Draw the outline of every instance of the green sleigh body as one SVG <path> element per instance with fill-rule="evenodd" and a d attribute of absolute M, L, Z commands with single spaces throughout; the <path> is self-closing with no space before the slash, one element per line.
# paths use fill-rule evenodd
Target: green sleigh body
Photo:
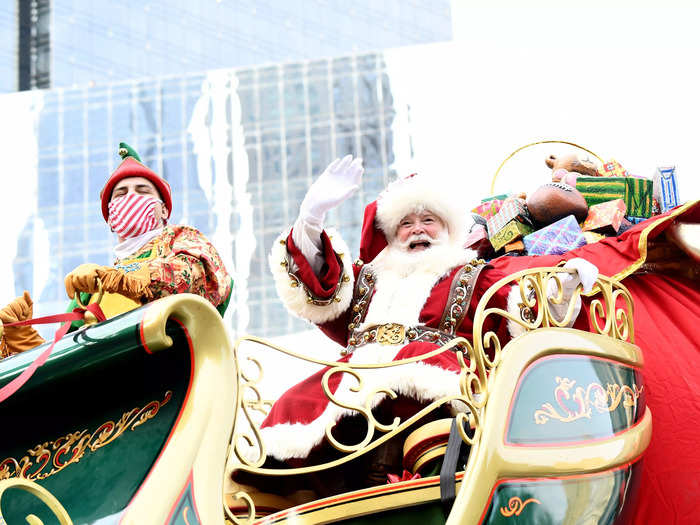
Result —
<path fill-rule="evenodd" d="M 464 352 L 462 391 L 452 398 L 436 401 L 415 416 L 385 427 L 367 420 L 367 439 L 340 452 L 334 462 L 297 468 L 268 468 L 255 412 L 265 412 L 266 405 L 254 379 L 244 372 L 244 350 L 292 353 L 253 337 L 243 337 L 232 345 L 220 315 L 207 301 L 192 295 L 171 296 L 65 336 L 26 385 L 0 406 L 0 523 L 20 524 L 32 513 L 44 523 L 206 524 L 243 523 L 415 523 L 426 524 L 623 523 L 634 502 L 642 456 L 651 438 L 651 413 L 646 406 L 641 352 L 634 343 L 631 298 L 622 285 L 601 277 L 590 298 L 602 305 L 595 309 L 597 334 L 559 327 L 540 299 L 551 269 L 533 269 L 509 277 L 507 281 L 520 282 L 524 300 L 537 312 L 530 321 L 520 321 L 529 331 L 500 347 L 480 330 L 484 317 L 510 314 L 487 308 L 488 292 L 477 310 L 473 342 L 453 340 L 453 349 Z M 267 489 L 295 475 L 335 468 L 351 469 L 362 456 L 388 440 L 414 430 L 421 416 L 455 399 L 469 409 L 457 417 L 461 437 L 470 445 L 468 460 L 456 473 L 456 498 L 449 511 L 441 504 L 439 476 L 426 476 L 318 499 L 291 502 Z M 41 351 L 42 347 L 0 362 L 0 387 L 19 375 Z M 229 481 L 237 471 L 259 480 L 255 489 Z M 335 373 L 363 374 L 360 367 L 314 361 L 336 366 Z M 244 443 L 254 454 L 243 454 Z"/>

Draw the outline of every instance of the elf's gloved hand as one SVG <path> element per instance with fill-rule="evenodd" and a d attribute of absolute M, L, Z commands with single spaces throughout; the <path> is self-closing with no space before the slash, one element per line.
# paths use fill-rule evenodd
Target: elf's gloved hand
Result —
<path fill-rule="evenodd" d="M 316 225 L 322 225 L 327 212 L 350 197 L 359 188 L 363 170 L 361 157 L 353 159 L 352 155 L 348 155 L 341 159 L 337 159 L 331 163 L 311 186 L 301 204 L 299 217 L 304 221 Z"/>
<path fill-rule="evenodd" d="M 98 292 L 98 287 L 97 280 L 98 276 L 97 271 L 102 266 L 91 263 L 85 263 L 77 267 L 66 276 L 64 282 L 67 294 L 69 298 L 73 299 L 76 291 L 92 294 Z"/>
<path fill-rule="evenodd" d="M 98 292 L 98 278 L 102 281 L 103 291 L 111 293 L 118 293 L 137 301 L 152 299 L 152 294 L 149 288 L 150 281 L 148 277 L 133 274 L 129 274 L 115 268 L 87 263 L 79 266 L 67 275 L 65 279 L 65 286 L 68 297 L 72 299 L 77 291 L 92 294 Z"/>
<path fill-rule="evenodd" d="M 3 342 L 6 347 L 3 353 L 8 355 L 25 351 L 36 347 L 45 342 L 44 339 L 40 336 L 32 326 L 19 326 L 15 327 L 4 327 Z M 0 320 L 4 323 L 12 323 L 33 318 L 33 302 L 28 291 L 25 291 L 23 296 L 18 297 L 6 306 L 0 310 Z"/>
<path fill-rule="evenodd" d="M 576 270 L 576 274 L 564 273 L 557 274 L 562 286 L 562 300 L 558 303 L 551 301 L 556 295 L 557 286 L 555 282 L 552 278 L 548 284 L 547 296 L 550 301 L 549 303 L 550 311 L 559 322 L 563 320 L 568 308 L 570 300 L 579 284 L 581 284 L 583 293 L 589 293 L 592 289 L 598 277 L 599 272 L 597 267 L 588 261 L 582 258 L 575 258 L 568 261 L 562 268 L 571 268 Z M 581 310 L 581 298 L 577 297 L 571 320 L 568 326 L 572 326 Z"/>

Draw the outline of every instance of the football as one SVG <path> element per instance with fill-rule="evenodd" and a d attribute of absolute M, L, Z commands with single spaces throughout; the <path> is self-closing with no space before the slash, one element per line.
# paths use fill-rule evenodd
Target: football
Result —
<path fill-rule="evenodd" d="M 588 214 L 588 206 L 582 194 L 573 187 L 563 183 L 552 182 L 539 187 L 527 197 L 526 202 L 531 216 L 539 225 L 547 225 L 569 215 L 574 215 L 578 222 L 585 220 Z"/>

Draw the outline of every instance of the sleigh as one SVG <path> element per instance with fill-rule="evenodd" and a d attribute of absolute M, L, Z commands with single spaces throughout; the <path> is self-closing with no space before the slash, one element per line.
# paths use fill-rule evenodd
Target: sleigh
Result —
<path fill-rule="evenodd" d="M 517 523 L 622 522 L 635 501 L 641 459 L 651 437 L 651 415 L 645 403 L 642 354 L 634 342 L 633 303 L 623 284 L 601 276 L 587 300 L 591 332 L 563 328 L 573 314 L 573 299 L 566 317 L 559 322 L 551 314 L 543 293 L 550 279 L 560 284 L 552 267 L 519 272 L 493 285 L 480 301 L 474 323 L 473 343 L 459 338 L 437 351 L 457 351 L 461 363 L 460 392 L 433 402 L 407 418 L 380 422 L 369 408 L 373 396 L 396 397 L 392 391 L 366 392 L 367 406 L 348 406 L 360 426 L 360 439 L 344 443 L 327 427 L 326 439 L 335 452 L 329 460 L 297 466 L 271 463 L 258 425 L 271 404 L 260 389 L 264 362 L 278 353 L 331 368 L 326 375 L 351 374 L 362 389 L 362 377 L 371 367 L 324 361 L 299 355 L 254 337 L 242 337 L 232 346 L 220 316 L 208 302 L 189 294 L 169 297 L 68 334 L 25 386 L 0 406 L 0 523 L 57 523 L 211 524 L 294 523 Z M 303 485 L 306 478 L 327 479 L 350 475 L 383 445 L 398 442 L 403 454 L 402 470 L 382 483 L 323 496 Z M 487 306 L 498 287 L 520 283 L 522 316 Z M 489 316 L 504 316 L 520 324 L 527 332 L 502 345 L 494 333 L 482 331 Z M 41 351 L 41 347 L 0 362 L 0 386 L 23 371 Z M 380 366 L 403 366 L 416 359 L 389 363 Z M 451 417 L 442 417 L 447 406 L 451 407 Z M 327 392 L 332 403 L 344 403 Z"/>

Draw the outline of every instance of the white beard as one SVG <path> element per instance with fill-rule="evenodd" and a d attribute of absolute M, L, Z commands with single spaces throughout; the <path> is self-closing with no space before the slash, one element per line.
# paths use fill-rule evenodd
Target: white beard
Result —
<path fill-rule="evenodd" d="M 369 326 L 391 322 L 403 324 L 409 326 L 418 324 L 419 315 L 435 284 L 456 267 L 464 264 L 475 258 L 475 251 L 467 250 L 456 244 L 446 242 L 418 252 L 409 252 L 394 243 L 386 247 L 369 265 L 376 281 L 376 289 L 370 303 L 367 315 L 360 329 L 364 329 Z"/>

